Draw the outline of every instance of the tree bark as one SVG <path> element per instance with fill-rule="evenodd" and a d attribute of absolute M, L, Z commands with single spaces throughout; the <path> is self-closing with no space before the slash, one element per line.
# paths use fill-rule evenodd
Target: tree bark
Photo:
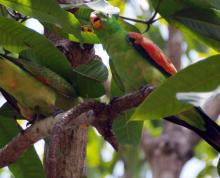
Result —
<path fill-rule="evenodd" d="M 67 131 L 63 132 L 63 133 L 61 137 L 60 150 L 58 162 L 59 163 L 57 169 L 57 178 L 78 178 L 82 177 L 86 175 L 86 155 L 87 135 L 87 128 L 86 128 L 74 127 L 76 128 L 72 128 Z"/>
<path fill-rule="evenodd" d="M 74 127 L 63 132 L 60 139 L 60 147 L 59 152 L 56 156 L 57 160 L 56 173 L 56 178 L 80 178 L 86 176 L 86 154 L 87 136 L 87 132 L 88 132 L 87 128 L 78 127 Z M 74 67 L 87 63 L 94 57 L 94 50 L 92 45 L 85 45 L 83 50 L 78 43 L 70 42 L 69 40 L 60 38 L 55 34 L 45 30 L 45 35 L 62 51 L 69 61 Z M 71 0 L 58 0 L 59 3 L 69 3 L 80 2 L 76 0 L 75 1 Z M 47 160 L 44 161 L 47 162 Z"/>
<path fill-rule="evenodd" d="M 171 123 L 166 122 L 166 125 L 163 134 L 157 139 L 151 141 L 147 140 L 147 137 L 143 134 L 142 144 L 146 157 L 149 162 L 152 169 L 153 177 L 156 178 L 179 178 L 183 165 L 190 159 L 192 158 L 193 154 L 193 150 L 199 141 L 199 137 L 187 129 L 176 125 Z"/>

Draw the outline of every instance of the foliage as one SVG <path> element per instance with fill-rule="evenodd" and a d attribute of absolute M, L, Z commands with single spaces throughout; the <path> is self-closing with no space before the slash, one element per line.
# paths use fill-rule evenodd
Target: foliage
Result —
<path fill-rule="evenodd" d="M 44 177 L 44 173 L 42 164 L 33 146 L 14 164 L 9 165 L 10 170 L 15 176 L 17 178 L 34 177 L 32 178 Z M 0 135 L 1 133 L 0 142 L 0 146 L 2 147 L 9 142 L 12 138 L 18 134 L 21 130 L 18 129 L 18 125 L 12 117 L 14 117 L 15 116 L 11 112 L 7 114 L 5 113 L 7 112 L 2 109 L 0 112 L 1 113 L 0 122 Z M 8 116 L 3 116 L 6 115 Z"/>
<path fill-rule="evenodd" d="M 141 104 L 136 110 L 135 114 L 133 115 L 133 119 L 142 120 L 158 118 L 162 118 L 182 112 L 188 109 L 193 106 L 181 102 L 176 99 L 176 94 L 180 92 L 189 92 L 210 91 L 215 89 L 219 85 L 220 81 L 220 77 L 218 72 L 220 67 L 219 55 L 216 55 L 203 60 L 184 69 L 175 75 L 176 76 L 171 77 L 154 92 L 150 96 L 150 97 Z M 189 80 L 187 79 L 191 76 L 195 76 Z M 206 72 L 200 72 L 204 70 Z M 210 85 L 206 85 L 207 82 Z M 161 104 L 163 107 L 161 108 Z M 166 95 L 163 94 L 166 93 Z"/>
<path fill-rule="evenodd" d="M 19 67 L 37 81 L 41 78 L 42 84 L 53 88 L 60 94 L 68 100 L 73 100 L 77 98 L 86 99 L 94 98 L 99 99 L 106 93 L 103 83 L 107 81 L 109 72 L 107 68 L 97 56 L 92 62 L 73 68 L 62 52 L 57 49 L 43 34 L 40 34 L 26 27 L 24 22 L 25 18 L 36 18 L 48 30 L 63 38 L 79 43 L 83 46 L 83 43 L 96 44 L 102 41 L 92 29 L 89 20 L 90 13 L 94 10 L 81 6 L 72 13 L 66 11 L 60 7 L 55 0 L 47 0 L 46 2 L 41 0 L 0 0 L 0 53 L 5 59 L 9 60 Z M 192 107 L 191 105 L 182 103 L 176 99 L 176 93 L 180 92 L 195 91 L 208 91 L 212 90 L 218 86 L 220 82 L 219 69 L 220 68 L 219 55 L 212 55 L 220 52 L 220 3 L 216 0 L 186 0 L 182 1 L 170 0 L 165 1 L 157 0 L 150 0 L 151 5 L 147 12 L 153 11 L 160 2 L 159 13 L 167 22 L 161 20 L 156 25 L 152 25 L 149 32 L 146 35 L 153 39 L 163 51 L 166 51 L 166 40 L 160 30 L 160 26 L 164 27 L 168 24 L 172 24 L 181 30 L 186 38 L 186 50 L 185 55 L 190 57 L 190 51 L 195 50 L 202 55 L 206 52 L 205 59 L 186 68 L 167 80 L 162 84 L 136 109 L 120 115 L 121 119 L 117 120 L 114 124 L 114 130 L 121 144 L 124 144 L 125 153 L 121 153 L 124 162 L 131 162 L 136 166 L 126 165 L 131 169 L 135 169 L 135 176 L 141 176 L 142 168 L 140 159 L 144 157 L 138 150 L 138 146 L 140 139 L 144 120 L 151 119 L 158 119 L 155 121 L 147 121 L 144 126 L 147 126 L 154 136 L 161 132 L 161 124 L 160 119 L 164 117 L 180 113 Z M 88 170 L 91 177 L 104 177 L 113 173 L 116 165 L 120 162 L 120 158 L 115 153 L 111 153 L 112 158 L 106 162 L 100 153 L 106 148 L 106 143 L 92 130 L 90 130 L 87 150 L 88 156 Z M 37 177 L 44 177 L 43 168 L 42 164 L 33 147 L 32 146 L 15 164 L 8 166 L 16 178 Z M 0 109 L 0 146 L 2 147 L 19 132 L 15 119 L 24 119 L 24 116 L 22 116 L 6 103 Z M 112 82 L 114 86 L 112 88 L 114 94 L 112 97 L 127 93 L 132 90 L 126 90 L 123 84 L 124 80 L 117 72 L 116 68 L 124 68 L 122 71 L 135 70 L 135 62 L 127 61 L 125 69 L 124 64 L 117 63 L 117 66 L 110 62 L 110 67 L 113 77 Z M 119 26 L 127 31 L 142 31 L 146 29 L 145 24 L 137 23 L 133 25 L 129 24 L 118 17 Z M 113 5 L 120 8 L 121 16 L 126 8 L 126 1 L 110 0 L 109 2 Z M 213 166 L 206 160 L 206 170 L 200 173 L 200 178 L 213 171 Z M 206 145 L 207 149 L 206 156 L 213 160 L 217 153 L 213 151 L 210 147 Z M 138 75 L 126 76 L 129 80 L 129 85 L 139 81 L 142 76 L 138 77 L 132 77 Z M 196 149 L 197 157 L 202 159 L 203 146 L 200 146 Z M 140 18 L 145 19 L 146 10 L 141 7 L 138 7 L 142 14 L 138 14 Z M 115 49 L 115 53 L 120 53 L 120 41 L 118 41 L 118 49 Z M 163 77 L 154 79 L 156 82 L 164 80 Z M 14 18 L 19 12 L 21 19 Z M 132 148 L 126 146 L 130 144 L 137 145 Z M 137 155 L 137 160 L 133 159 L 133 154 Z M 83 30 L 88 28 L 89 31 Z M 111 39 L 110 35 L 107 39 Z"/>

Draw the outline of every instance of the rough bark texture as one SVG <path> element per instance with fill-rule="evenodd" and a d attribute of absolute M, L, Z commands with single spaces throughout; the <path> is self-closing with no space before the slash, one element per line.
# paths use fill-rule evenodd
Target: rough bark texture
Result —
<path fill-rule="evenodd" d="M 189 130 L 166 121 L 165 120 L 163 130 L 163 134 L 157 139 L 152 139 L 148 133 L 144 132 L 142 139 L 142 147 L 145 153 L 146 157 L 149 162 L 152 169 L 153 175 L 154 178 L 179 178 L 183 165 L 190 159 L 192 158 L 193 154 L 194 147 L 196 146 L 200 139 L 199 137 Z M 180 59 L 182 52 L 182 39 L 183 41 L 182 34 L 174 27 L 169 25 L 169 39 L 168 44 L 169 56 L 172 61 L 178 70 L 180 69 L 181 65 Z"/>
<path fill-rule="evenodd" d="M 57 166 L 57 173 L 56 178 L 78 178 L 86 176 L 86 156 L 87 134 L 87 128 L 76 127 L 65 131 L 61 134 L 60 152 L 58 156 L 58 160 L 59 166 Z M 94 56 L 94 51 L 93 46 L 89 45 L 85 45 L 83 50 L 77 43 L 71 42 L 65 39 L 61 39 L 52 33 L 46 31 L 46 36 L 62 51 L 73 66 L 77 66 L 84 63 L 88 63 Z M 69 3 L 80 2 L 76 0 L 75 1 L 71 0 L 57 0 L 61 3 Z"/>
<path fill-rule="evenodd" d="M 78 178 L 82 177 L 86 175 L 86 156 L 87 134 L 87 128 L 75 127 L 74 127 L 62 133 L 60 141 L 61 141 L 60 146 L 60 151 L 56 157 L 58 158 L 57 174 L 56 177 L 59 178 Z M 84 60 L 85 59 L 88 59 L 89 54 L 81 49 L 79 50 L 72 50 L 68 51 L 68 55 L 66 55 L 67 57 L 71 56 L 75 56 L 79 55 L 81 57 L 85 56 Z M 81 60 L 78 60 L 74 62 L 73 58 L 68 58 L 74 66 L 77 66 Z M 76 48 L 74 49 L 78 48 L 77 44 L 67 42 L 68 45 L 72 47 L 71 49 Z M 67 46 L 63 47 L 61 48 L 67 48 L 65 47 Z"/>
<path fill-rule="evenodd" d="M 149 136 L 147 137 L 144 133 L 143 135 L 142 144 L 146 157 L 149 162 L 151 166 L 154 178 L 179 178 L 182 168 L 186 161 L 193 157 L 193 149 L 200 139 L 197 136 L 187 129 L 179 126 L 177 126 L 171 123 L 166 123 L 166 127 L 161 137 L 155 140 L 149 140 Z"/>
<path fill-rule="evenodd" d="M 41 139 L 45 138 L 50 136 L 50 142 L 46 152 L 46 157 L 45 161 L 48 178 L 57 178 L 57 167 L 60 167 L 59 156 L 64 157 L 59 153 L 61 153 L 60 149 L 66 145 L 60 145 L 66 141 L 63 141 L 63 131 L 66 131 L 66 133 L 71 130 L 77 128 L 83 129 L 82 126 L 91 126 L 95 127 L 102 136 L 108 142 L 117 150 L 119 146 L 116 138 L 112 132 L 112 124 L 114 120 L 118 118 L 117 116 L 124 112 L 140 105 L 149 95 L 153 91 L 154 87 L 147 85 L 149 86 L 144 86 L 138 90 L 120 97 L 114 98 L 107 104 L 95 100 L 87 101 L 77 105 L 65 112 L 59 114 L 54 117 L 51 116 L 35 122 L 35 123 L 13 138 L 10 142 L 0 149 L 0 168 L 4 167 L 16 162 L 28 148 L 30 148 L 33 144 Z M 79 157 L 83 156 L 80 151 Z M 77 136 L 74 132 L 72 136 Z M 77 142 L 81 144 L 83 143 Z"/>
<path fill-rule="evenodd" d="M 77 128 L 69 129 L 70 130 L 64 132 L 62 136 L 62 142 L 60 145 L 60 151 L 61 149 L 59 160 L 58 159 L 59 165 L 57 169 L 57 177 L 62 178 L 79 178 L 86 175 L 86 154 L 87 134 L 87 129 L 85 128 L 75 127 Z"/>

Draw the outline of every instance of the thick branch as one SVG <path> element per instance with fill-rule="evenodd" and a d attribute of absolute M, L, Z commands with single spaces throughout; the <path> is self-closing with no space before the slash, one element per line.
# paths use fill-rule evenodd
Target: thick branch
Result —
<path fill-rule="evenodd" d="M 117 149 L 118 144 L 114 137 L 115 136 L 111 137 L 111 124 L 118 114 L 134 107 L 140 104 L 149 94 L 154 88 L 150 86 L 146 86 L 141 88 L 141 89 L 127 95 L 120 97 L 114 99 L 108 104 L 101 103 L 97 101 L 89 101 L 81 104 L 73 108 L 68 111 L 58 115 L 54 117 L 49 117 L 42 120 L 36 122 L 30 127 L 23 132 L 19 134 L 9 143 L 3 147 L 0 151 L 0 167 L 3 167 L 15 162 L 30 146 L 39 140 L 46 137 L 50 135 L 56 123 L 57 124 L 66 129 L 74 126 L 85 125 L 92 125 L 96 127 L 98 131 L 102 134 L 104 138 L 108 141 Z M 94 111 L 94 117 L 84 117 L 88 111 Z"/>

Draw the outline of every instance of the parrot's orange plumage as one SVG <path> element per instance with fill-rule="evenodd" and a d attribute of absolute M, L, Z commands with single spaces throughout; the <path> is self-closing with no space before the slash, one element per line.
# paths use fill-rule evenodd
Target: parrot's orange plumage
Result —
<path fill-rule="evenodd" d="M 137 45 L 140 45 L 151 58 L 151 59 L 168 73 L 171 75 L 174 75 L 177 71 L 173 64 L 171 62 L 165 55 L 159 47 L 150 40 L 145 37 L 141 34 L 134 32 L 129 32 L 128 35 L 128 37 L 134 39 L 135 41 L 133 42 Z"/>

